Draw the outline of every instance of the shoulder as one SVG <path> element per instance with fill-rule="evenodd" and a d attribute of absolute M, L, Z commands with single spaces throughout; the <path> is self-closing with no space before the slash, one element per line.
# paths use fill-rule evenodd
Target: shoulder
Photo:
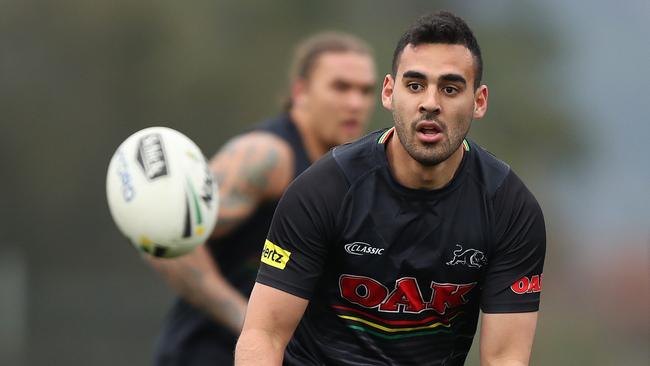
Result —
<path fill-rule="evenodd" d="M 293 153 L 288 143 L 281 138 L 269 132 L 263 131 L 258 131 L 254 130 L 234 137 L 227 141 L 225 145 L 218 151 L 214 158 L 218 158 L 224 155 L 242 155 L 242 158 L 249 162 L 264 158 L 270 155 L 276 159 L 285 162 L 292 159 Z"/>
<path fill-rule="evenodd" d="M 291 150 L 287 141 L 276 134 L 263 130 L 252 130 L 236 136 L 227 141 L 223 148 L 227 150 L 236 149 L 248 149 L 256 147 L 260 149 L 275 150 L 281 153 L 283 149 L 286 153 L 291 154 Z"/>
<path fill-rule="evenodd" d="M 282 226 L 286 229 L 290 227 L 296 228 L 300 227 L 313 229 L 323 237 L 331 237 L 336 235 L 335 229 L 342 203 L 348 192 L 349 185 L 341 170 L 330 152 L 313 164 L 296 178 L 289 186 L 280 200 L 273 219 L 272 229 Z"/>
<path fill-rule="evenodd" d="M 544 243 L 545 229 L 543 212 L 537 200 L 533 194 L 510 166 L 490 153 L 474 144 L 469 148 L 474 150 L 471 175 L 482 184 L 491 205 L 495 225 L 494 232 L 497 244 L 504 245 L 515 243 L 526 242 L 525 237 L 537 238 L 536 242 Z"/>
<path fill-rule="evenodd" d="M 470 152 L 470 174 L 485 190 L 489 196 L 493 196 L 505 182 L 507 178 L 512 172 L 511 167 L 506 163 L 498 158 L 494 155 L 477 144 L 468 140 Z"/>
<path fill-rule="evenodd" d="M 235 137 L 230 140 L 215 154 L 210 163 L 210 167 L 216 176 L 218 182 L 222 183 L 226 180 L 235 180 L 246 185 L 252 192 L 257 191 L 260 196 L 279 197 L 294 176 L 293 168 L 294 160 L 294 154 L 287 142 L 274 134 L 264 131 L 251 131 Z"/>
<path fill-rule="evenodd" d="M 284 151 L 289 157 L 292 153 L 289 140 L 287 140 L 286 131 L 291 129 L 292 123 L 287 114 L 281 114 L 281 115 L 261 121 L 248 129 L 247 131 L 232 138 L 227 141 L 222 150 L 227 150 L 235 148 L 250 148 L 258 145 L 273 150 L 277 150 L 281 153 Z"/>
<path fill-rule="evenodd" d="M 379 162 L 375 155 L 379 138 L 386 129 L 376 131 L 364 136 L 353 142 L 338 146 L 332 150 L 331 154 L 333 159 L 339 167 L 339 168 L 349 182 L 352 183 L 364 175 L 369 171 L 373 170 L 379 166 Z"/>
<path fill-rule="evenodd" d="M 280 114 L 280 115 L 264 120 L 256 124 L 250 131 L 263 131 L 281 135 L 285 134 L 290 128 L 293 122 L 291 120 L 288 114 Z"/>
<path fill-rule="evenodd" d="M 378 131 L 367 135 L 353 142 L 338 146 L 333 149 L 309 167 L 292 182 L 284 196 L 300 202 L 321 205 L 325 209 L 336 211 L 353 184 L 365 175 L 369 171 L 374 169 L 378 164 L 374 154 L 374 147 L 377 143 L 377 139 L 382 131 Z"/>
<path fill-rule="evenodd" d="M 262 131 L 251 131 L 235 137 L 229 140 L 215 155 L 212 160 L 212 165 L 222 163 L 224 159 L 229 159 L 231 163 L 235 163 L 238 165 L 246 165 L 252 168 L 256 168 L 260 171 L 264 171 L 292 163 L 293 157 L 293 153 L 287 142 L 280 138 L 268 132 Z"/>
<path fill-rule="evenodd" d="M 290 185 L 289 190 L 299 191 L 306 195 L 315 196 L 327 197 L 347 190 L 349 185 L 347 180 L 337 160 L 334 158 L 333 151 L 330 151 L 320 159 L 313 164 L 295 179 Z"/>
<path fill-rule="evenodd" d="M 385 128 L 370 133 L 357 139 L 357 140 L 335 147 L 332 151 L 334 157 L 337 161 L 363 158 L 372 155 L 375 145 L 377 145 L 380 137 L 389 128 Z"/>
<path fill-rule="evenodd" d="M 520 178 L 509 165 L 475 143 L 469 142 L 471 154 L 470 173 L 475 181 L 482 186 L 488 196 L 492 201 L 497 215 L 503 215 L 507 211 L 517 211 L 524 209 L 541 215 L 541 210 L 536 199 Z"/>
<path fill-rule="evenodd" d="M 514 171 L 510 170 L 500 186 L 493 196 L 493 202 L 497 212 L 504 216 L 507 212 L 511 212 L 514 217 L 529 215 L 538 216 L 543 219 L 542 209 L 534 195 Z"/>

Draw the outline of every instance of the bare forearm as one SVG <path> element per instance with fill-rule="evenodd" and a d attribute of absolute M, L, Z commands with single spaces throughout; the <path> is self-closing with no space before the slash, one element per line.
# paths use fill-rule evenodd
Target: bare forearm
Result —
<path fill-rule="evenodd" d="M 215 266 L 207 256 L 207 252 L 192 253 L 185 257 L 169 260 L 150 259 L 149 261 L 152 265 L 166 280 L 173 289 L 184 299 L 210 316 L 217 322 L 224 325 L 237 334 L 241 331 L 247 300 L 229 284 L 219 273 Z M 196 250 L 205 251 L 201 246 Z"/>
<path fill-rule="evenodd" d="M 283 359 L 284 351 L 300 320 L 308 304 L 307 300 L 260 283 L 256 283 L 252 291 L 243 329 L 236 347 L 235 362 L 237 366 L 254 365 L 280 365 Z"/>
<path fill-rule="evenodd" d="M 217 278 L 211 273 L 202 273 L 203 279 L 195 283 L 189 282 L 185 282 L 177 288 L 183 298 L 196 307 L 202 310 L 217 322 L 224 325 L 230 329 L 236 334 L 240 332 L 243 324 L 247 301 L 244 297 L 227 282 L 225 280 Z"/>
<path fill-rule="evenodd" d="M 528 366 L 532 348 L 537 318 L 537 312 L 531 312 L 529 313 L 523 313 L 483 314 L 481 320 L 480 352 L 481 356 L 481 366 L 492 366 L 496 365 L 517 366 Z"/>
<path fill-rule="evenodd" d="M 530 363 L 519 360 L 494 358 L 489 360 L 485 359 L 481 359 L 481 366 L 528 366 L 528 364 Z"/>
<path fill-rule="evenodd" d="M 284 348 L 272 335 L 266 332 L 258 330 L 244 330 L 241 334 L 236 346 L 235 361 L 235 366 L 260 365 L 282 365 Z"/>

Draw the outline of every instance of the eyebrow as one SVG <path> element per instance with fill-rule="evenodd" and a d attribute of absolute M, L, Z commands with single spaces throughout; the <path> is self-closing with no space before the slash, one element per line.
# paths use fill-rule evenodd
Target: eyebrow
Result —
<path fill-rule="evenodd" d="M 404 78 L 422 79 L 426 80 L 428 78 L 424 74 L 418 71 L 409 70 L 409 71 L 404 72 L 402 76 Z"/>
<path fill-rule="evenodd" d="M 444 74 L 439 77 L 440 81 L 457 82 L 461 83 L 465 85 L 467 84 L 467 83 L 466 79 L 462 76 L 458 74 L 453 74 L 449 73 L 451 74 Z"/>
<path fill-rule="evenodd" d="M 439 81 L 456 82 L 466 85 L 467 83 L 466 79 L 460 74 L 448 73 L 450 74 L 445 74 L 441 75 L 438 79 Z M 402 77 L 405 78 L 417 79 L 428 80 L 425 74 L 418 71 L 410 70 L 403 73 Z"/>

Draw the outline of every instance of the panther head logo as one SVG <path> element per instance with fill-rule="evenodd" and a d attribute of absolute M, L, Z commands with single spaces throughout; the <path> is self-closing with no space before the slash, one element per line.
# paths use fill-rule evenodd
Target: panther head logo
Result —
<path fill-rule="evenodd" d="M 471 249 L 463 250 L 463 247 L 457 243 L 458 250 L 453 251 L 454 257 L 448 262 L 445 263 L 448 265 L 456 265 L 460 264 L 465 265 L 471 268 L 479 268 L 487 264 L 487 258 L 484 253 L 480 251 L 475 249 Z"/>

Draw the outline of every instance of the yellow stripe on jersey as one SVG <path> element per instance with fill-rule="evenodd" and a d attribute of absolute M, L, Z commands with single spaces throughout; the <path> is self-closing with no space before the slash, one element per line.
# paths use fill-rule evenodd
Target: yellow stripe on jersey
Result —
<path fill-rule="evenodd" d="M 412 327 L 394 328 L 384 326 L 361 318 L 350 316 L 337 314 L 337 316 L 343 319 L 349 320 L 365 324 L 374 328 L 387 332 L 405 332 L 436 328 L 441 326 L 447 328 L 448 328 L 452 325 L 450 323 L 436 322 L 428 325 L 416 327 Z M 448 320 L 450 321 L 460 314 L 457 314 Z"/>

